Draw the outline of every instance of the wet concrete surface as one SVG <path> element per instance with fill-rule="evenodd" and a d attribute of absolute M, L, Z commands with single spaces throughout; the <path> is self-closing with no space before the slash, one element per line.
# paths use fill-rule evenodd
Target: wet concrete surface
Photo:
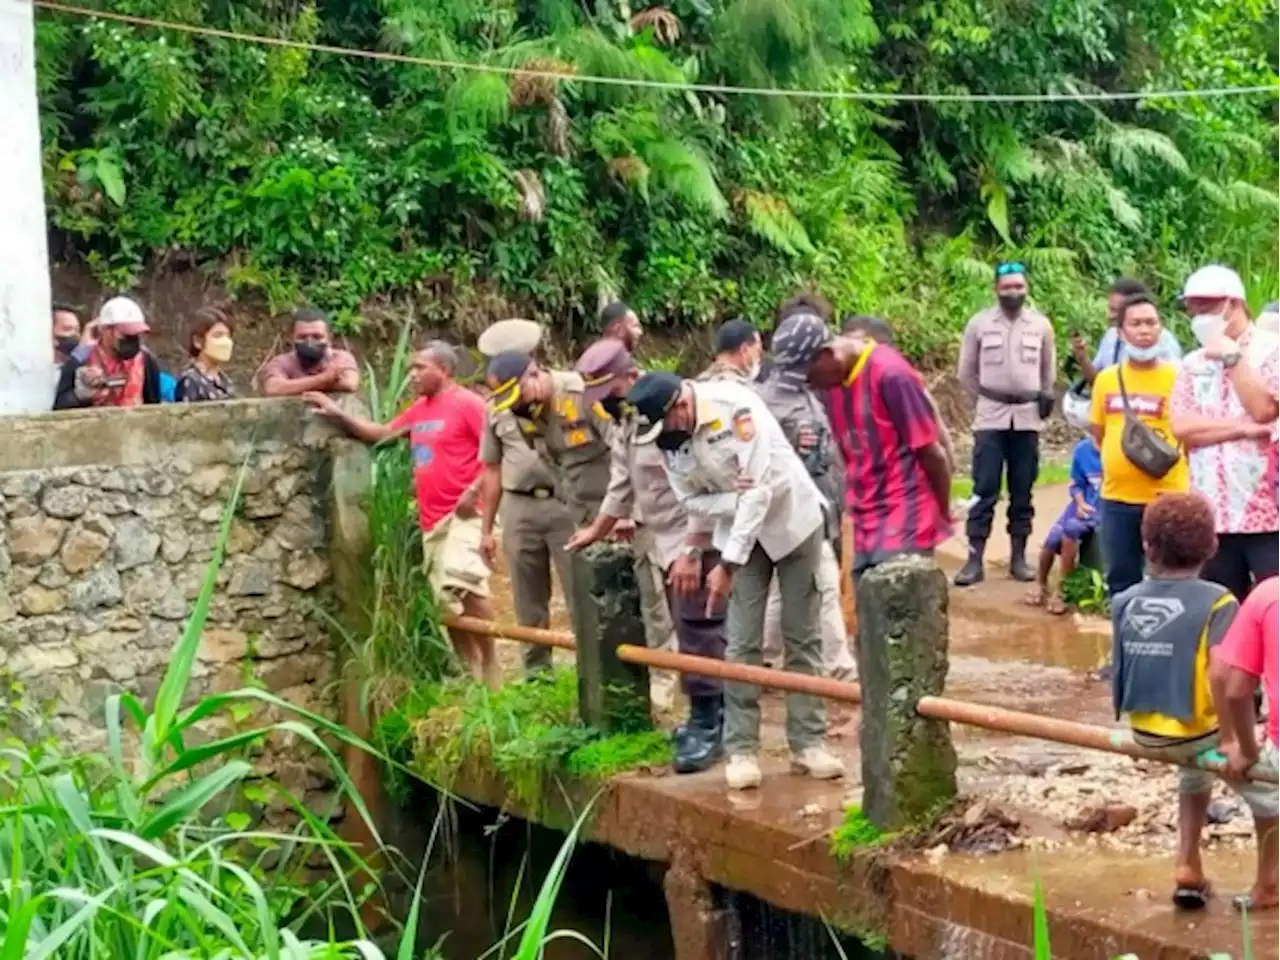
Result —
<path fill-rule="evenodd" d="M 895 899 L 902 905 L 892 918 L 894 947 L 914 956 L 1028 956 L 1030 896 L 1038 875 L 1053 916 L 1052 929 L 1065 940 L 1054 955 L 1107 958 L 1131 949 L 1142 957 L 1192 957 L 1218 950 L 1241 956 L 1241 926 L 1225 895 L 1248 888 L 1254 867 L 1251 842 L 1209 851 L 1206 862 L 1223 897 L 1198 917 L 1175 912 L 1168 900 L 1172 853 L 1109 849 L 1062 829 L 1059 812 L 1037 809 L 1014 810 L 1026 831 L 1046 840 L 1046 846 L 982 857 L 952 854 L 894 866 Z M 827 875 L 829 837 L 848 806 L 861 802 L 857 707 L 833 704 L 828 708 L 831 745 L 844 760 L 848 774 L 843 782 L 815 782 L 788 774 L 782 697 L 768 693 L 762 698 L 762 789 L 730 795 L 719 767 L 698 776 L 629 777 L 651 797 L 644 810 L 653 812 L 652 793 L 668 798 L 674 812 L 653 822 L 654 839 L 626 835 L 615 838 L 635 856 L 662 856 L 662 820 L 707 848 L 699 855 L 710 879 L 753 892 L 787 909 L 809 910 L 836 891 Z M 951 592 L 949 696 L 1104 726 L 1114 725 L 1109 686 L 1087 677 L 1110 649 L 1110 624 L 1092 617 L 1056 617 L 1022 602 L 1027 588 L 994 567 L 983 585 Z M 1041 777 L 1062 768 L 1089 768 L 1100 761 L 1097 752 L 965 727 L 952 727 L 960 762 L 958 778 L 964 796 L 1020 795 L 1008 787 L 1011 780 Z M 1280 955 L 1275 916 L 1251 919 L 1254 957 Z M 494 579 L 497 618 L 513 620 L 505 578 Z M 1121 792 L 1126 778 L 1144 776 L 1125 758 L 1112 763 Z M 501 657 L 511 673 L 518 673 L 519 645 L 507 643 Z M 568 627 L 559 591 L 553 603 L 553 626 Z M 939 560 L 949 573 L 959 566 L 959 559 L 944 550 Z M 1159 783 L 1154 803 L 1174 805 L 1173 790 L 1160 794 Z M 661 721 L 670 724 L 681 712 L 679 703 Z"/>

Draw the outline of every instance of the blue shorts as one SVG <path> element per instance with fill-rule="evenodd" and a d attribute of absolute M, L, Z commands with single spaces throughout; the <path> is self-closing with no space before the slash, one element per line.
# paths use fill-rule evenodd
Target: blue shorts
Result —
<path fill-rule="evenodd" d="M 1079 543 L 1094 531 L 1097 525 L 1097 510 L 1087 518 L 1078 517 L 1075 503 L 1069 503 L 1051 528 L 1043 546 L 1055 554 L 1060 553 L 1064 537 Z"/>

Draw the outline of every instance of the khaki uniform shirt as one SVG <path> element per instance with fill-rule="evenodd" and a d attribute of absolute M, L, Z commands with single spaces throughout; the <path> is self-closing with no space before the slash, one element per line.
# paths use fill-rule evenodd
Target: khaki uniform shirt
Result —
<path fill-rule="evenodd" d="M 735 366 L 719 361 L 714 362 L 695 378 L 699 382 L 708 382 L 725 381 L 747 384 L 753 383 L 746 375 Z"/>
<path fill-rule="evenodd" d="M 538 450 L 543 428 L 539 422 L 518 417 L 509 410 L 496 413 L 490 407 L 487 414 L 486 428 L 482 435 L 479 455 L 482 462 L 489 465 L 500 465 L 502 490 L 522 494 L 538 494 L 549 498 L 556 488 L 554 471 L 545 463 Z"/>
<path fill-rule="evenodd" d="M 598 408 L 585 404 L 583 379 L 578 373 L 552 371 L 553 398 L 539 450 L 556 472 L 561 484 L 561 499 L 594 517 L 607 491 L 610 477 L 610 453 L 608 439 L 613 423 Z"/>
<path fill-rule="evenodd" d="M 1056 363 L 1053 329 L 1048 319 L 1036 311 L 1025 307 L 1011 322 L 998 307 L 991 307 L 973 316 L 966 326 L 961 345 L 958 374 L 961 382 L 977 395 L 979 388 L 1009 394 L 1028 395 L 1053 392 Z M 1042 426 L 1035 399 L 1012 405 L 978 395 L 973 430 L 1003 430 L 1038 431 Z"/>
<path fill-rule="evenodd" d="M 643 524 L 652 536 L 660 566 L 665 570 L 679 557 L 688 528 L 687 514 L 671 486 L 667 473 L 664 454 L 654 443 L 638 444 L 634 443 L 635 421 L 627 419 L 616 425 L 611 443 L 609 488 L 600 509 L 601 514 L 620 519 L 631 518 Z"/>
<path fill-rule="evenodd" d="M 688 513 L 689 533 L 712 532 L 714 544 L 726 562 L 745 564 L 757 542 L 775 563 L 790 554 L 824 524 L 823 498 L 768 408 L 752 388 L 726 380 L 695 383 L 696 418 L 691 440 L 679 450 L 664 454 L 671 486 Z M 740 474 L 751 485 L 738 493 Z"/>

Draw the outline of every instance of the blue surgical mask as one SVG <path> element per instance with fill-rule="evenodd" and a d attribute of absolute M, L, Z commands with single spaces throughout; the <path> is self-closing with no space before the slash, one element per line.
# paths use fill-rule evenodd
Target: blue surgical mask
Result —
<path fill-rule="evenodd" d="M 1143 348 L 1139 348 L 1127 343 L 1127 355 L 1128 359 L 1141 363 L 1154 361 L 1160 358 L 1161 354 L 1161 348 L 1159 342 L 1149 347 Z"/>

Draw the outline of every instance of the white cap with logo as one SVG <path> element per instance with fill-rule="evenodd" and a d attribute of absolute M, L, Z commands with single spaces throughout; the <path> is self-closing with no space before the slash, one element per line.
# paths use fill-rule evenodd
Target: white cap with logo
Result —
<path fill-rule="evenodd" d="M 99 311 L 96 321 L 99 328 L 111 328 L 126 336 L 141 334 L 150 331 L 141 307 L 131 298 L 120 296 L 108 300 Z"/>
<path fill-rule="evenodd" d="M 1243 301 L 1247 299 L 1242 281 L 1237 272 L 1226 266 L 1214 264 L 1200 268 L 1188 277 L 1182 295 L 1183 300 L 1191 299 L 1218 300 L 1228 298 Z"/>

